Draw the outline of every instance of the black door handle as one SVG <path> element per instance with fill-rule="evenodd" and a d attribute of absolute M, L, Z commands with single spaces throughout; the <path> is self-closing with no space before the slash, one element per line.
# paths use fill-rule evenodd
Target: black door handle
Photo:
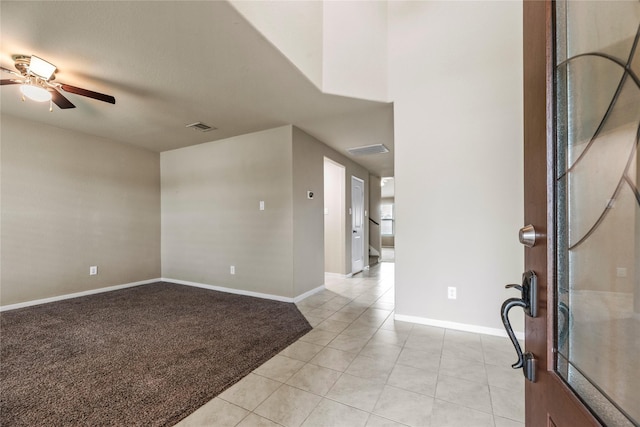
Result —
<path fill-rule="evenodd" d="M 523 274 L 522 281 L 522 285 L 509 284 L 504 287 L 509 288 L 515 288 L 521 292 L 521 298 L 510 298 L 504 301 L 501 308 L 501 315 L 503 324 L 507 333 L 513 344 L 519 359 L 511 367 L 515 369 L 522 368 L 526 378 L 535 383 L 535 358 L 533 354 L 529 352 L 523 354 L 521 347 L 513 331 L 508 315 L 511 308 L 516 307 L 522 307 L 526 314 L 531 317 L 537 317 L 537 277 L 533 271 L 528 271 Z"/>
<path fill-rule="evenodd" d="M 510 298 L 505 300 L 503 304 L 501 309 L 502 321 L 506 331 L 514 346 L 518 356 L 518 361 L 511 365 L 513 369 L 517 369 L 523 367 L 524 363 L 524 356 L 519 343 L 514 333 L 508 317 L 509 310 L 514 307 L 521 307 L 526 308 L 526 303 L 522 299 L 516 298 Z M 508 287 L 514 285 L 506 285 Z"/>

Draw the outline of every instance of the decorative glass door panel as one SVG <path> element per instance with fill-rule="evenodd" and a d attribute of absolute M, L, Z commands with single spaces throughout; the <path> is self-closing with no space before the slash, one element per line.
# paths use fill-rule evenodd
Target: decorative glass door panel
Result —
<path fill-rule="evenodd" d="M 556 30 L 556 60 L 555 64 L 557 128 L 556 189 L 557 241 L 556 266 L 557 288 L 556 363 L 558 372 L 605 424 L 612 426 L 638 425 L 640 420 L 640 280 L 640 204 L 638 156 L 640 130 L 640 1 L 557 1 L 555 10 Z"/>

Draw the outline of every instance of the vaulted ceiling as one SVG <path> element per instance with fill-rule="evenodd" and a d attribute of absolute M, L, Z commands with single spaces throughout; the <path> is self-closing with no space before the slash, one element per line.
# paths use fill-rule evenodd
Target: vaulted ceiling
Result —
<path fill-rule="evenodd" d="M 293 124 L 347 156 L 346 148 L 383 143 L 392 151 L 388 154 L 351 158 L 379 176 L 393 176 L 393 104 L 323 94 L 226 1 L 46 1 L 40 2 L 3 0 L 0 4 L 0 20 L 1 66 L 13 69 L 12 54 L 36 55 L 58 66 L 56 81 L 112 95 L 117 99 L 113 105 L 71 94 L 64 94 L 78 108 L 49 112 L 48 103 L 21 102 L 18 85 L 2 86 L 0 93 L 2 113 L 106 138 L 160 152 L 289 124 Z M 199 120 L 218 129 L 204 134 L 184 127 Z"/>

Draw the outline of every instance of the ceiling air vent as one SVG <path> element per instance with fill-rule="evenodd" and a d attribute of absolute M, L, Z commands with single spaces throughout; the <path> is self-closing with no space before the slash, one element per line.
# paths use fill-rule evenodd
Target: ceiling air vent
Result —
<path fill-rule="evenodd" d="M 387 153 L 389 152 L 388 148 L 382 144 L 376 144 L 374 145 L 364 146 L 360 147 L 356 147 L 347 149 L 350 154 L 355 156 L 362 155 L 367 155 Z"/>
<path fill-rule="evenodd" d="M 197 122 L 187 125 L 186 124 L 186 128 L 191 128 L 195 130 L 198 130 L 202 132 L 207 132 L 212 130 L 216 130 L 217 128 L 207 125 L 201 122 Z"/>

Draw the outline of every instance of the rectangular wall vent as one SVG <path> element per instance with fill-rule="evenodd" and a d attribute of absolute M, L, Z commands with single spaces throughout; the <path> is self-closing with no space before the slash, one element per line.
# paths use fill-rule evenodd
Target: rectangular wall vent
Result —
<path fill-rule="evenodd" d="M 197 122 L 185 126 L 188 128 L 191 128 L 195 130 L 198 130 L 202 132 L 206 132 L 217 129 L 217 128 L 207 125 L 201 122 Z"/>
<path fill-rule="evenodd" d="M 389 152 L 388 148 L 382 144 L 376 144 L 374 145 L 364 146 L 360 147 L 356 147 L 347 149 L 349 153 L 355 156 L 360 155 L 367 155 L 387 153 Z"/>

